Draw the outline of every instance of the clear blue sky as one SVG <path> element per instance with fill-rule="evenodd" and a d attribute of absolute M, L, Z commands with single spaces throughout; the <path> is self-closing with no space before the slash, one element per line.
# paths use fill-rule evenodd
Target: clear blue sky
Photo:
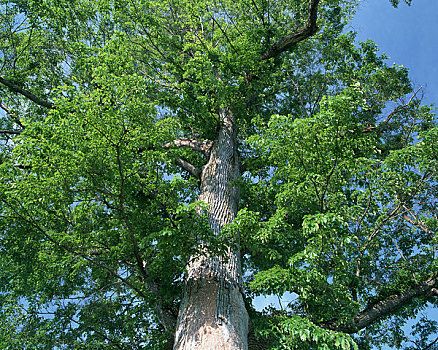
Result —
<path fill-rule="evenodd" d="M 371 39 L 375 41 L 381 52 L 390 57 L 389 62 L 403 65 L 410 70 L 410 78 L 416 85 L 424 87 L 424 102 L 438 104 L 438 0 L 413 0 L 410 7 L 405 4 L 400 4 L 396 10 L 391 6 L 389 0 L 361 0 L 359 9 L 349 28 L 358 33 L 358 40 L 364 40 Z"/>

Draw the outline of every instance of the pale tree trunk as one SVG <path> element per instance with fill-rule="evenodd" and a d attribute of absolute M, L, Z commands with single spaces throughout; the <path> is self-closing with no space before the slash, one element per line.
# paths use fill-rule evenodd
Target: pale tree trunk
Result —
<path fill-rule="evenodd" d="M 239 247 L 234 243 L 228 249 L 228 253 L 226 257 L 203 256 L 192 259 L 188 264 L 183 297 L 181 304 L 177 323 L 174 350 L 194 350 L 198 349 L 209 350 L 218 350 L 247 349 L 248 325 L 248 315 L 243 301 Z M 237 150 L 236 127 L 233 115 L 229 109 L 225 108 L 220 110 L 221 127 L 217 139 L 212 147 L 209 160 L 202 172 L 199 200 L 209 204 L 208 217 L 211 228 L 214 234 L 218 235 L 224 226 L 236 218 L 239 199 L 239 189 L 234 183 L 240 176 L 240 162 Z"/>

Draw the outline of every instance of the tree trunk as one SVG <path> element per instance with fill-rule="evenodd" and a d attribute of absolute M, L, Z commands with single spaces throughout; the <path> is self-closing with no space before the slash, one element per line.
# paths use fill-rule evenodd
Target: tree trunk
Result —
<path fill-rule="evenodd" d="M 239 247 L 231 244 L 228 248 L 227 257 L 216 257 L 209 254 L 191 259 L 187 266 L 184 291 L 177 322 L 174 350 L 194 350 L 198 349 L 209 350 L 247 349 L 248 323 L 248 315 L 243 301 Z M 209 205 L 208 214 L 209 223 L 214 234 L 218 235 L 226 224 L 230 223 L 236 218 L 239 199 L 239 189 L 234 183 L 240 176 L 240 162 L 237 150 L 237 132 L 234 118 L 230 110 L 226 108 L 219 111 L 221 126 L 218 137 L 211 150 L 209 161 L 202 171 L 199 201 L 205 202 Z"/>

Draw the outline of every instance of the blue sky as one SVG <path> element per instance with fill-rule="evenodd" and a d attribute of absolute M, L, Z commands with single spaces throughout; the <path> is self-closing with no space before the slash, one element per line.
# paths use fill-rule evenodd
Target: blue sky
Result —
<path fill-rule="evenodd" d="M 388 62 L 402 65 L 409 69 L 411 79 L 417 87 L 424 86 L 424 102 L 438 104 L 438 0 L 413 0 L 412 5 L 401 4 L 397 9 L 393 8 L 388 0 L 361 0 L 359 9 L 349 28 L 358 33 L 358 40 L 364 40 L 371 39 L 375 41 L 381 52 L 390 57 Z"/>

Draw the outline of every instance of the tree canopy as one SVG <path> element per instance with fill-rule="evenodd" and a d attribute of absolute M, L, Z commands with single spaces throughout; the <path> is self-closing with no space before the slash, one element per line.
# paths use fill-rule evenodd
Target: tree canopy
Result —
<path fill-rule="evenodd" d="M 421 313 L 428 307 L 437 307 L 438 151 L 438 127 L 432 107 L 421 104 L 422 89 L 409 81 L 407 68 L 389 64 L 372 41 L 356 42 L 354 33 L 344 29 L 353 14 L 358 1 L 338 0 L 220 0 L 0 0 L 0 337 L 1 349 L 167 349 L 173 345 L 178 313 L 185 307 L 183 292 L 187 279 L 189 262 L 203 256 L 215 256 L 226 262 L 231 250 L 238 250 L 242 265 L 241 290 L 249 317 L 248 349 L 368 349 L 386 344 L 395 348 L 434 349 L 438 324 Z M 237 166 L 224 191 L 236 190 L 237 216 L 215 231 L 212 203 L 203 199 L 207 164 L 221 165 L 218 149 L 222 141 L 237 149 L 230 156 Z M 256 296 L 267 295 L 290 296 L 290 304 L 256 311 L 251 302 Z M 233 127 L 232 137 L 223 132 L 229 120 Z M 223 200 L 225 208 L 233 204 Z M 406 323 L 414 325 L 406 332 Z"/>

